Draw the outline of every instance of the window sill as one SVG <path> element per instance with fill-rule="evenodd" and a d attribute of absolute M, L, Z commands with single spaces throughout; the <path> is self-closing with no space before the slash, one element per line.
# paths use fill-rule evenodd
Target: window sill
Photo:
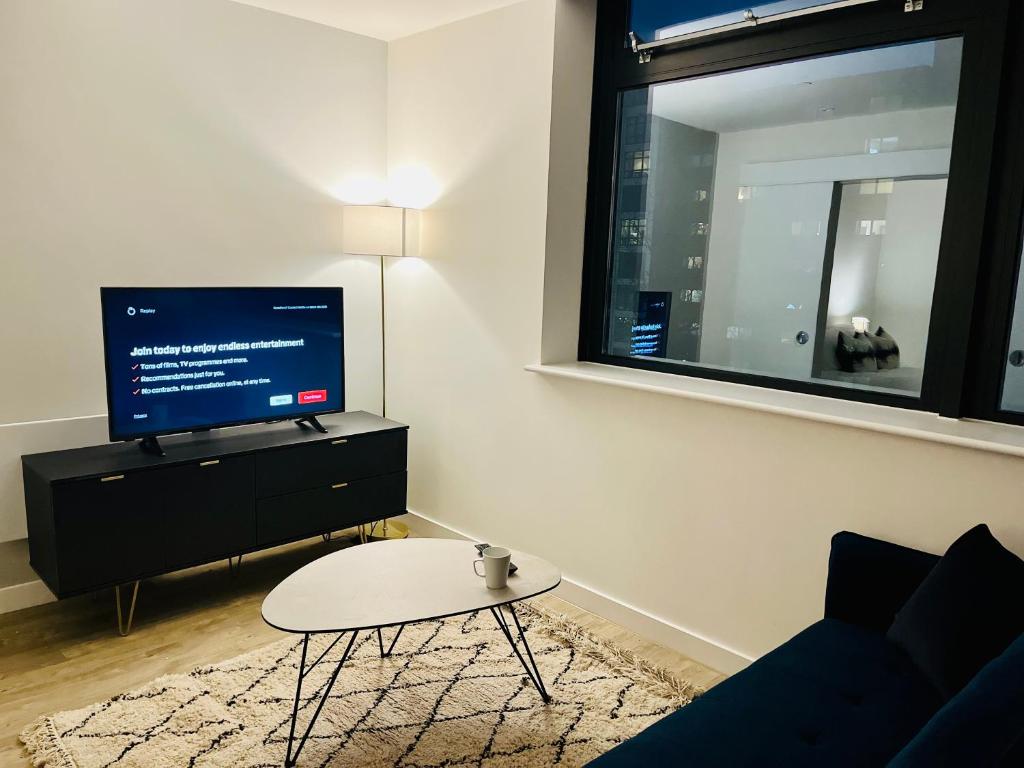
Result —
<path fill-rule="evenodd" d="M 526 370 L 545 375 L 591 382 L 781 415 L 1003 454 L 1024 457 L 1024 427 L 964 419 L 949 419 L 930 413 L 711 380 L 586 362 L 568 363 L 527 365 Z"/>

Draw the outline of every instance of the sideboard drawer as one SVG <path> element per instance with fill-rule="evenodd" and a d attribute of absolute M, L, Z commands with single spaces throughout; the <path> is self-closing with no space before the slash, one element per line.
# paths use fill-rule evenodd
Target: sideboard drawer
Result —
<path fill-rule="evenodd" d="M 313 489 L 257 500 L 257 537 L 259 545 L 271 544 L 338 530 L 362 523 L 406 513 L 406 474 L 404 471 L 388 475 L 347 482 L 339 482 Z"/>
<path fill-rule="evenodd" d="M 330 440 L 298 448 L 270 451 L 258 455 L 256 469 L 257 497 L 263 498 L 305 490 L 310 490 L 342 482 L 348 482 L 373 476 L 404 471 L 406 467 L 407 435 L 405 430 Z"/>

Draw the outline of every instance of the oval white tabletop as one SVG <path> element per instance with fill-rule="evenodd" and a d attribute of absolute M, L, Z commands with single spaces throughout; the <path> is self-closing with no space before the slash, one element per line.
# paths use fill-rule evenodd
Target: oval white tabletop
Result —
<path fill-rule="evenodd" d="M 509 578 L 507 587 L 497 590 L 487 589 L 484 579 L 474 574 L 473 563 L 479 556 L 472 542 L 446 539 L 412 538 L 371 543 L 344 549 L 313 561 L 289 576 L 270 592 L 263 602 L 262 616 L 269 625 L 286 632 L 309 634 L 367 629 L 405 624 L 472 612 L 522 600 L 554 589 L 561 581 L 561 571 L 546 560 L 512 549 L 512 560 L 519 570 Z"/>

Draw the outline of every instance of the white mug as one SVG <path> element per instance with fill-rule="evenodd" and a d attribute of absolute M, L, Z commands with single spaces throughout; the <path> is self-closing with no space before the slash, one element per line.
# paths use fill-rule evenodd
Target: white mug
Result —
<path fill-rule="evenodd" d="M 482 550 L 482 558 L 474 561 L 473 568 L 477 575 L 485 578 L 487 589 L 501 589 L 507 586 L 511 554 L 507 548 L 490 546 Z M 477 563 L 484 563 L 484 573 L 480 573 L 477 569 Z"/>

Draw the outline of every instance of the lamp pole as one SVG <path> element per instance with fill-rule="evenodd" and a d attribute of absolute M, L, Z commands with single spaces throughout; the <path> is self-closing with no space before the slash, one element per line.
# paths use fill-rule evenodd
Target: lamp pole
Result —
<path fill-rule="evenodd" d="M 350 254 L 375 255 L 379 258 L 380 281 L 381 386 L 381 417 L 387 417 L 386 299 L 386 257 L 419 256 L 419 224 L 418 211 L 401 207 L 355 205 L 345 207 L 344 252 Z M 408 536 L 408 528 L 399 524 L 390 525 L 383 519 L 383 538 L 404 538 Z M 373 522 L 367 534 L 364 527 L 360 525 L 360 537 L 364 541 L 372 536 L 377 524 Z"/>
<path fill-rule="evenodd" d="M 382 374 L 381 385 L 381 394 L 382 402 L 381 413 L 382 417 L 386 418 L 386 392 L 387 388 L 386 379 L 386 330 L 385 315 L 386 311 L 385 296 L 385 257 L 382 253 L 379 258 L 380 260 L 380 285 L 381 325 L 381 370 Z"/>

